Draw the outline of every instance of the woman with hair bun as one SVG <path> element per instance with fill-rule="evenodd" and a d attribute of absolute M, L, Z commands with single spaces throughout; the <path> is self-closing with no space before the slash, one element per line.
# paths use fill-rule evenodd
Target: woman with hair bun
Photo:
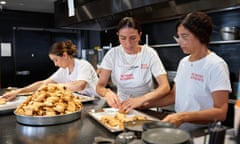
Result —
<path fill-rule="evenodd" d="M 92 96 L 96 96 L 97 95 L 95 91 L 96 86 L 98 79 L 97 75 L 94 68 L 93 67 L 90 63 L 82 59 L 81 60 L 73 57 L 77 55 L 77 49 L 76 45 L 73 44 L 71 40 L 67 40 L 65 41 L 57 42 L 52 45 L 49 52 L 49 57 L 53 62 L 59 69 L 53 74 L 48 78 L 44 80 L 38 81 L 25 87 L 5 93 L 2 97 L 6 98 L 9 101 L 15 99 L 16 95 L 20 93 L 31 92 L 36 90 L 40 87 L 45 84 L 52 83 L 57 83 L 61 84 L 65 86 L 69 89 L 73 91 L 78 91 L 85 94 Z"/>

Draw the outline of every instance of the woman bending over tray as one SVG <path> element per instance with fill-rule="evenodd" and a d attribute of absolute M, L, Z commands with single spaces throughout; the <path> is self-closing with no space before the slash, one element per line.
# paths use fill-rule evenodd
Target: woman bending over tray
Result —
<path fill-rule="evenodd" d="M 94 68 L 93 67 L 90 63 L 82 59 L 78 59 L 74 57 L 77 53 L 77 47 L 70 41 L 72 40 L 65 40 L 67 41 L 58 42 L 54 43 L 51 47 L 49 53 L 49 57 L 59 69 L 53 74 L 48 78 L 44 80 L 38 81 L 25 87 L 10 91 L 11 92 L 4 93 L 2 97 L 7 99 L 9 101 L 15 99 L 16 95 L 20 93 L 31 92 L 35 91 L 36 90 L 40 87 L 45 84 L 52 83 L 57 83 L 61 84 L 65 86 L 69 89 L 73 91 L 78 91 L 85 94 L 92 96 L 96 96 L 97 95 L 95 90 L 98 79 L 97 75 Z"/>
<path fill-rule="evenodd" d="M 118 30 L 117 34 L 119 39 L 120 45 L 110 49 L 104 57 L 101 66 L 101 71 L 99 79 L 97 86 L 97 90 L 98 94 L 106 98 L 107 103 L 112 107 L 117 108 L 123 112 L 128 112 L 132 109 L 141 107 L 150 100 L 152 100 L 162 96 L 166 94 L 170 91 L 170 88 L 165 69 L 156 51 L 152 48 L 147 45 L 140 45 L 139 43 L 142 32 L 139 24 L 134 18 L 130 17 L 124 17 L 120 22 L 118 26 Z M 117 87 L 117 93 L 111 90 L 106 88 L 106 86 L 109 80 L 110 76 L 112 81 Z M 155 89 L 154 84 L 154 78 L 157 82 L 158 85 Z"/>

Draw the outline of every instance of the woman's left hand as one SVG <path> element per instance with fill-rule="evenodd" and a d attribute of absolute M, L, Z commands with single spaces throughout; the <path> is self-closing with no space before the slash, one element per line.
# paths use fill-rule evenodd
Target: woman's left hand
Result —
<path fill-rule="evenodd" d="M 119 110 L 121 112 L 127 113 L 133 109 L 136 108 L 141 107 L 143 103 L 143 99 L 142 101 L 141 97 L 137 97 L 135 98 L 129 98 L 129 99 L 122 102 L 120 107 Z"/>
<path fill-rule="evenodd" d="M 181 114 L 182 113 L 172 113 L 174 114 L 170 114 L 165 117 L 165 118 L 161 121 L 170 123 L 176 126 L 177 127 L 179 127 L 184 121 L 183 122 L 183 118 Z"/>

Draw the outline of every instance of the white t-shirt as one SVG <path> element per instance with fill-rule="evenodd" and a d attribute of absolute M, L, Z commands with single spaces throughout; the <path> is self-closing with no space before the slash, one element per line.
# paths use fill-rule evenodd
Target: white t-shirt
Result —
<path fill-rule="evenodd" d="M 206 109 L 213 108 L 213 98 L 211 94 L 212 92 L 220 90 L 226 90 L 231 92 L 231 88 L 228 67 L 225 61 L 214 53 L 212 51 L 210 54 L 203 58 L 197 61 L 193 62 L 188 61 L 190 56 L 184 57 L 180 62 L 178 67 L 176 76 L 175 80 L 176 88 L 176 93 L 175 108 L 176 112 L 183 112 L 198 111 Z"/>
<path fill-rule="evenodd" d="M 117 87 L 117 92 L 120 97 L 121 100 L 125 100 L 129 98 L 130 97 L 135 97 L 143 95 L 151 91 L 154 87 L 153 76 L 156 77 L 162 74 L 166 74 L 166 72 L 162 63 L 158 55 L 155 50 L 150 47 L 146 45 L 141 46 L 141 50 L 142 51 L 137 54 L 130 55 L 125 52 L 124 51 L 123 47 L 120 45 L 109 50 L 103 59 L 102 63 L 101 64 L 101 68 L 111 70 L 111 77 L 112 81 Z"/>
<path fill-rule="evenodd" d="M 96 86 L 98 79 L 97 75 L 93 67 L 90 63 L 85 60 L 81 59 L 82 60 L 74 58 L 74 67 L 73 71 L 69 74 L 69 69 L 67 68 L 60 68 L 49 78 L 58 83 L 74 82 L 72 81 L 82 80 L 86 81 L 88 83 L 85 89 L 82 91 L 80 92 L 91 96 L 97 96 L 96 91 Z"/>

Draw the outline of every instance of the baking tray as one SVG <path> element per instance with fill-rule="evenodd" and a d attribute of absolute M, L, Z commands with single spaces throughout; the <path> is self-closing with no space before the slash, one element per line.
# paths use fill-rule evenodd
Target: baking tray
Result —
<path fill-rule="evenodd" d="M 88 113 L 89 115 L 99 123 L 102 125 L 111 132 L 120 132 L 124 130 L 124 128 L 115 127 L 111 127 L 107 125 L 106 125 L 100 121 L 101 117 L 106 116 L 113 116 L 118 113 L 118 109 L 112 108 L 104 108 L 97 110 L 93 109 L 89 110 Z M 138 116 L 144 116 L 148 119 L 147 120 L 159 121 L 158 119 L 141 112 L 136 110 L 132 110 L 127 114 L 125 115 L 128 117 L 132 117 L 137 115 Z"/>
<path fill-rule="evenodd" d="M 35 92 L 24 92 L 17 94 L 17 96 L 29 96 L 33 94 Z"/>
<path fill-rule="evenodd" d="M 22 123 L 20 124 L 33 125 L 39 126 L 48 125 L 53 125 L 65 123 L 72 121 L 73 121 L 80 118 L 81 114 L 81 110 L 71 113 L 62 115 L 50 116 L 28 116 L 16 114 L 14 110 L 14 115 L 15 113 L 16 117 L 17 122 Z"/>
<path fill-rule="evenodd" d="M 24 101 L 25 101 L 27 97 L 25 96 L 17 96 L 14 100 L 10 101 L 9 100 L 6 104 L 0 105 L 0 114 L 3 114 L 11 112 L 16 109 L 18 105 L 19 105 Z"/>
<path fill-rule="evenodd" d="M 88 96 L 80 94 L 81 93 L 74 92 L 73 94 L 78 97 L 80 98 L 78 99 L 80 99 L 82 103 L 95 101 L 97 99 L 94 97 Z"/>

